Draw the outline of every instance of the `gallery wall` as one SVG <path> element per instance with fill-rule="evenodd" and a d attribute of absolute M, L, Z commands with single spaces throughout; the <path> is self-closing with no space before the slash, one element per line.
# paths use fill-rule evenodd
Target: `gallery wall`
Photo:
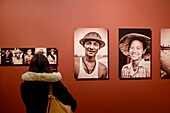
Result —
<path fill-rule="evenodd" d="M 111 0 L 0 0 L 0 48 L 16 47 L 20 48 L 49 47 L 56 47 L 58 50 L 59 59 L 58 57 L 58 70 L 62 73 L 63 77 L 62 81 L 77 101 L 78 105 L 77 109 L 75 113 L 152 113 L 150 112 L 159 113 L 170 113 L 169 105 L 170 99 L 169 97 L 170 93 L 169 89 L 170 83 L 170 79 L 160 79 L 160 28 L 170 28 L 170 1 L 168 0 Z M 74 79 L 74 35 L 75 28 L 107 28 L 109 31 L 109 80 L 84 80 L 78 81 Z M 152 30 L 152 79 L 146 80 L 120 80 L 118 77 L 119 64 L 118 66 L 118 28 L 148 28 Z M 21 75 L 28 70 L 28 66 L 0 66 L 0 113 L 25 113 L 25 107 L 20 96 L 20 85 L 22 82 Z"/>

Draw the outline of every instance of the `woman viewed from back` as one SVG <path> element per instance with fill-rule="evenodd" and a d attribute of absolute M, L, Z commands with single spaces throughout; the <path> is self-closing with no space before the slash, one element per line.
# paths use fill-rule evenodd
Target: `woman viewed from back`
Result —
<path fill-rule="evenodd" d="M 47 58 L 42 54 L 35 54 L 31 60 L 29 70 L 21 76 L 24 81 L 21 85 L 20 89 L 21 91 L 21 97 L 25 105 L 26 109 L 26 113 L 46 113 L 46 112 L 48 101 L 49 87 L 50 83 L 52 83 L 53 91 L 53 95 L 57 97 L 63 104 L 70 105 L 73 112 L 76 110 L 77 105 L 76 101 L 68 91 L 66 87 L 60 82 L 61 78 L 62 78 L 60 73 L 58 72 L 51 72 Z"/>

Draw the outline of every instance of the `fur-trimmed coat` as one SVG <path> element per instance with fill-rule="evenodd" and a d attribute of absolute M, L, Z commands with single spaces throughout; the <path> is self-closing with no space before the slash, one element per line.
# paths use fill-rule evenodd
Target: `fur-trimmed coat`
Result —
<path fill-rule="evenodd" d="M 31 72 L 27 72 L 22 75 L 22 79 L 25 81 L 21 84 L 20 89 L 21 93 L 21 97 L 26 107 L 26 113 L 46 113 L 46 110 L 48 102 L 49 87 L 50 83 L 52 83 L 53 91 L 53 95 L 57 97 L 62 103 L 69 105 L 71 105 L 71 108 L 73 112 L 75 111 L 77 106 L 77 102 L 76 101 L 68 91 L 67 89 L 60 81 L 62 78 L 60 73 L 59 72 L 55 73 L 39 73 Z"/>

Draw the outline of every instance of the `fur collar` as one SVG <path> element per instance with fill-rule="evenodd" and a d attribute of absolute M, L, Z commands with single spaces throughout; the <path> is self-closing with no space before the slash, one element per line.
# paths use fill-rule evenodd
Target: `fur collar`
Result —
<path fill-rule="evenodd" d="M 57 72 L 49 73 L 43 73 L 29 72 L 30 71 L 27 72 L 22 75 L 22 79 L 25 81 L 40 81 L 51 82 L 55 82 L 61 80 L 62 78 L 61 74 L 59 72 L 55 73 Z"/>

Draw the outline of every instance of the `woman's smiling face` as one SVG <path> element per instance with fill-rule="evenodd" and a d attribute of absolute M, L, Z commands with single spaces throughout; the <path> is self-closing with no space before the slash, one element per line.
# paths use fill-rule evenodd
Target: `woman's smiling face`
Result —
<path fill-rule="evenodd" d="M 143 43 L 141 41 L 137 40 L 133 40 L 129 48 L 129 54 L 132 60 L 138 60 L 142 59 L 142 55 L 146 52 L 145 51 L 143 47 Z"/>

